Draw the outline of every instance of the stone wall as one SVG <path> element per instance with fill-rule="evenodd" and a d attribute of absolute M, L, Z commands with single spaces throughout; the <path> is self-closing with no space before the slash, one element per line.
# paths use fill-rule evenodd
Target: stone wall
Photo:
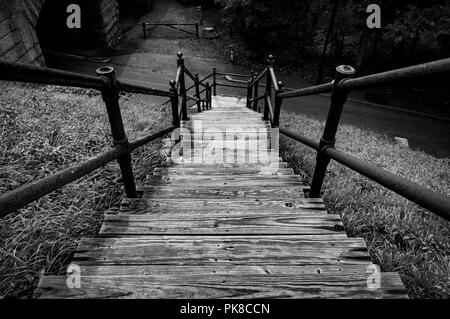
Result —
<path fill-rule="evenodd" d="M 88 5 L 88 14 L 89 18 L 88 21 L 90 30 L 94 38 L 99 41 L 101 45 L 110 46 L 116 44 L 120 36 L 119 11 L 118 0 L 101 0 L 91 1 L 87 1 Z"/>
<path fill-rule="evenodd" d="M 45 61 L 40 47 L 37 38 L 35 30 L 38 16 L 43 4 L 44 0 L 0 0 L 0 58 L 9 62 L 19 62 L 40 65 L 44 65 Z M 23 6 L 26 1 L 27 6 Z"/>
<path fill-rule="evenodd" d="M 43 7 L 45 0 L 0 0 L 0 59 L 10 62 L 18 62 L 45 66 L 45 62 L 36 32 L 36 27 L 40 13 Z M 112 46 L 116 44 L 120 36 L 119 13 L 118 4 L 117 0 L 80 0 L 72 3 L 80 3 L 81 8 L 82 20 L 86 22 L 82 27 L 83 31 L 83 36 L 90 40 L 89 45 L 97 47 Z"/>

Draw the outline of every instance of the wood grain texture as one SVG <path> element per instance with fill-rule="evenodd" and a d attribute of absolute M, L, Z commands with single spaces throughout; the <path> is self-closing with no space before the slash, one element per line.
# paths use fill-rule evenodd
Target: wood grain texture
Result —
<path fill-rule="evenodd" d="M 213 95 L 213 110 L 191 115 L 190 122 L 182 122 L 182 126 L 194 132 L 191 136 L 184 136 L 183 146 L 195 147 L 193 152 L 184 151 L 182 161 L 176 162 L 180 144 L 172 150 L 172 159 L 165 163 L 166 167 L 156 168 L 138 188 L 143 198 L 124 198 L 119 211 L 105 215 L 99 235 L 93 238 L 82 238 L 71 262 L 81 268 L 81 289 L 68 289 L 66 276 L 43 276 L 35 293 L 38 298 L 329 298 L 402 298 L 407 297 L 401 278 L 395 273 L 380 273 L 380 288 L 369 288 L 367 281 L 375 266 L 371 261 L 364 239 L 347 237 L 340 216 L 328 214 L 322 199 L 305 198 L 305 190 L 310 189 L 279 156 L 278 151 L 270 152 L 269 160 L 254 162 L 248 156 L 268 153 L 273 144 L 260 145 L 256 132 L 262 131 L 264 140 L 272 137 L 269 122 L 262 120 L 262 115 L 247 108 L 244 98 Z M 205 129 L 212 129 L 215 140 L 202 133 Z M 235 140 L 250 135 L 247 141 Z M 226 129 L 234 134 L 222 134 Z"/>
<path fill-rule="evenodd" d="M 172 167 L 168 168 L 155 168 L 154 175 L 158 175 L 162 176 L 167 175 L 203 175 L 207 176 L 222 175 L 248 175 L 250 174 L 255 176 L 262 175 L 266 175 L 271 172 L 263 169 L 253 168 L 237 168 L 233 169 L 219 168 L 204 168 L 200 170 L 196 168 L 185 168 Z M 279 168 L 273 175 L 294 175 L 293 168 Z"/>
<path fill-rule="evenodd" d="M 275 198 L 280 199 L 294 199 L 305 198 L 304 191 L 310 188 L 305 186 L 291 187 L 266 187 L 262 188 L 244 187 L 234 186 L 236 187 L 199 188 L 185 187 L 172 185 L 170 186 L 141 186 L 137 187 L 137 190 L 143 193 L 144 198 L 164 199 L 181 198 L 204 199 L 246 199 L 244 198 L 253 199 Z"/>
<path fill-rule="evenodd" d="M 116 236 L 127 235 L 156 235 L 160 234 L 183 235 L 247 235 L 272 235 L 279 234 L 284 235 L 288 234 L 299 235 L 316 235 L 342 233 L 344 229 L 339 217 L 331 215 L 325 217 L 313 218 L 304 214 L 288 214 L 284 213 L 267 215 L 254 213 L 250 217 L 248 213 L 239 215 L 229 216 L 229 214 L 225 214 L 217 216 L 205 216 L 202 214 L 196 214 L 196 216 L 184 216 L 185 218 L 180 218 L 167 214 L 163 217 L 159 216 L 145 215 L 134 215 L 106 216 L 100 231 L 100 235 L 112 235 Z"/>
<path fill-rule="evenodd" d="M 178 275 L 172 276 L 168 275 L 110 276 L 81 276 L 81 289 L 68 289 L 65 277 L 44 276 L 41 281 L 36 295 L 42 298 L 179 298 L 189 299 L 222 298 L 232 299 L 251 298 L 405 298 L 405 291 L 397 273 L 382 273 L 380 277 L 381 287 L 377 289 L 371 289 L 367 287 L 367 275 L 323 274 L 275 275 Z"/>
<path fill-rule="evenodd" d="M 275 212 L 280 211 L 293 212 L 305 209 L 314 209 L 325 210 L 323 203 L 315 201 L 310 201 L 302 198 L 285 200 L 273 199 L 199 199 L 191 198 L 182 199 L 178 198 L 168 199 L 157 199 L 145 198 L 128 198 L 124 199 L 121 205 L 122 211 L 131 211 L 135 214 L 142 214 L 151 213 L 156 209 L 163 209 L 175 211 L 180 210 L 247 210 L 251 218 L 252 211 L 271 211 Z"/>
<path fill-rule="evenodd" d="M 224 237 L 216 236 L 151 236 L 110 238 L 106 237 L 88 238 L 81 240 L 73 259 L 73 263 L 96 265 L 159 264 L 174 265 L 203 265 L 232 264 L 253 265 L 257 264 L 272 265 L 307 265 L 336 263 L 340 264 L 367 264 L 371 262 L 363 238 L 347 238 L 345 234 L 334 234 L 332 235 L 318 235 L 302 236 L 294 235 L 286 236 L 282 235 L 270 236 L 228 236 Z"/>
<path fill-rule="evenodd" d="M 303 186 L 303 182 L 295 178 L 289 179 L 270 178 L 265 176 L 259 178 L 257 177 L 251 178 L 239 177 L 241 178 L 236 177 L 232 179 L 218 178 L 214 179 L 214 178 L 205 179 L 195 178 L 189 179 L 175 178 L 171 176 L 167 178 L 163 178 L 160 176 L 150 175 L 145 179 L 145 184 L 150 186 L 167 185 L 171 185 L 175 184 L 180 185 L 190 185 L 195 188 L 206 187 L 212 188 L 226 186 L 236 186 L 245 185 L 248 187 L 255 187 L 288 186 Z M 279 178 L 283 176 L 275 176 Z"/>

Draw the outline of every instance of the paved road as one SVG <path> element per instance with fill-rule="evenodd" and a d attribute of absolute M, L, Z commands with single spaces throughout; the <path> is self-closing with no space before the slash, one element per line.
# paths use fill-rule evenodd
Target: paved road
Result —
<path fill-rule="evenodd" d="M 404 137 L 408 139 L 411 147 L 415 149 L 419 149 L 439 157 L 450 157 L 450 122 L 412 114 L 387 108 L 380 108 L 369 104 L 352 101 L 348 101 L 345 106 L 342 118 L 342 123 L 391 135 Z M 124 79 L 139 84 L 149 85 L 161 89 L 168 89 L 168 82 L 175 77 L 176 67 L 176 57 L 151 53 L 138 53 L 111 58 L 110 62 L 104 63 L 56 57 L 47 60 L 48 66 L 73 71 L 89 74 L 95 74 L 95 69 L 102 65 L 115 65 L 118 79 Z M 284 100 L 283 109 L 299 114 L 303 114 L 314 119 L 325 120 L 330 102 L 328 96 L 320 95 Z M 191 57 L 186 57 L 186 67 L 195 66 L 191 71 L 199 73 L 201 77 L 211 73 L 211 66 L 216 66 L 218 71 L 249 74 L 249 70 L 244 70 L 231 64 L 227 64 L 217 60 Z M 304 87 L 309 84 L 297 79 L 279 74 L 279 78 L 284 80 L 287 87 Z M 220 88 L 219 92 L 223 94 L 246 95 L 245 90 L 225 88 Z M 162 102 L 166 99 L 150 97 L 142 97 L 150 102 Z M 230 83 L 222 79 L 222 83 Z"/>

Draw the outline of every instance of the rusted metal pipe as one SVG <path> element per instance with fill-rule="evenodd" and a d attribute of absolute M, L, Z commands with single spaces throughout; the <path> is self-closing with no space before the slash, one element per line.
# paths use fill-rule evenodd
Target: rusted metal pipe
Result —
<path fill-rule="evenodd" d="M 380 73 L 347 80 L 343 81 L 341 85 L 341 89 L 349 91 L 358 90 L 366 88 L 372 88 L 377 86 L 389 84 L 395 82 L 400 82 L 423 76 L 427 76 L 445 73 L 450 73 L 450 58 L 443 59 L 431 62 L 394 70 Z"/>
<path fill-rule="evenodd" d="M 66 86 L 102 90 L 108 85 L 108 81 L 103 78 L 64 71 L 49 68 L 45 68 L 19 63 L 7 63 L 0 60 L 0 79 L 2 80 L 22 82 L 42 84 Z"/>
<path fill-rule="evenodd" d="M 122 156 L 128 152 L 127 147 L 120 145 L 100 155 L 50 176 L 38 180 L 20 187 L 12 191 L 0 196 L 0 218 L 5 216 L 54 191 L 84 176 L 106 164 Z"/>
<path fill-rule="evenodd" d="M 354 68 L 346 65 L 342 65 L 337 67 L 331 99 L 331 103 L 323 134 L 321 140 L 320 139 L 319 151 L 317 155 L 316 164 L 311 184 L 311 189 L 308 197 L 315 198 L 320 197 L 322 187 L 328 165 L 330 161 L 330 157 L 323 152 L 327 147 L 334 147 L 335 141 L 335 136 L 338 128 L 343 106 L 347 99 L 347 92 L 340 89 L 337 85 L 341 80 L 351 77 L 356 72 Z"/>
<path fill-rule="evenodd" d="M 171 95 L 169 92 L 157 89 L 139 85 L 133 84 L 126 81 L 117 81 L 118 88 L 120 91 L 132 93 L 145 94 L 149 95 L 166 97 L 170 97 Z"/>
<path fill-rule="evenodd" d="M 119 145 L 128 149 L 128 140 L 124 128 L 119 103 L 118 104 L 119 94 L 114 69 L 111 67 L 100 67 L 96 72 L 98 76 L 108 80 L 109 85 L 104 89 L 102 91 L 102 96 L 105 103 L 112 134 L 114 145 Z M 129 151 L 119 157 L 118 160 L 122 176 L 124 186 L 127 197 L 133 198 L 137 197 L 137 193 L 132 166 L 131 152 Z"/>
<path fill-rule="evenodd" d="M 306 88 L 295 90 L 294 90 L 280 94 L 281 99 L 282 98 L 292 98 L 318 94 L 331 92 L 333 88 L 333 83 L 331 82 L 329 83 L 323 84 Z"/>

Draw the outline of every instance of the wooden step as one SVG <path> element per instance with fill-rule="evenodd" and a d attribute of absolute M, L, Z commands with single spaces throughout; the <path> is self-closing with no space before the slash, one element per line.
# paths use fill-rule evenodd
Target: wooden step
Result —
<path fill-rule="evenodd" d="M 41 298 L 130 298 L 150 298 L 155 299 L 164 298 L 201 299 L 212 298 L 216 299 L 223 298 L 229 299 L 234 298 L 344 298 L 405 298 L 405 290 L 398 275 L 394 273 L 381 273 L 380 278 L 382 284 L 379 289 L 370 289 L 367 284 L 367 273 L 361 272 L 356 274 L 343 272 L 327 274 L 291 274 L 287 275 L 263 274 L 219 274 L 216 268 L 210 268 L 210 271 L 205 273 L 205 269 L 197 267 L 182 270 L 186 267 L 166 267 L 166 272 L 159 274 L 153 272 L 154 267 L 137 267 L 138 274 L 132 275 L 125 273 L 129 267 L 115 266 L 110 268 L 110 275 L 82 275 L 80 288 L 74 289 L 68 288 L 66 276 L 45 276 L 41 279 L 36 295 Z M 167 275 L 167 268 L 180 272 L 171 275 Z M 294 271 L 300 267 L 290 268 Z M 116 271 L 123 274 L 117 276 Z"/>
<path fill-rule="evenodd" d="M 370 288 L 368 280 L 376 267 L 371 261 L 363 238 L 347 238 L 340 216 L 328 214 L 322 199 L 305 198 L 303 180 L 279 157 L 278 150 L 269 149 L 272 132 L 269 122 L 262 120 L 262 115 L 247 108 L 245 98 L 226 96 L 213 96 L 213 109 L 191 116 L 191 122 L 183 122 L 182 126 L 191 131 L 201 130 L 196 124 L 214 130 L 216 141 L 201 132 L 195 132 L 173 148 L 171 163 L 178 158 L 180 147 L 184 146 L 182 162 L 168 167 L 157 168 L 138 189 L 143 198 L 124 198 L 119 211 L 105 215 L 98 237 L 81 239 L 73 259 L 72 264 L 82 268 L 81 289 L 68 289 L 66 276 L 42 276 L 36 295 L 42 298 L 271 298 L 394 298 L 407 297 L 398 273 L 379 273 L 379 288 Z M 250 163 L 251 155 L 268 154 L 268 162 Z M 217 153 L 222 155 L 217 164 L 211 163 Z M 258 141 L 262 130 L 264 142 Z M 249 135 L 248 141 L 239 141 Z M 227 130 L 235 133 L 223 135 Z"/>
<path fill-rule="evenodd" d="M 238 215 L 229 216 L 229 214 L 210 215 L 206 216 L 202 213 L 168 214 L 155 216 L 151 214 L 147 215 L 106 215 L 100 231 L 100 235 L 113 236 L 146 235 L 278 235 L 322 235 L 342 233 L 344 229 L 339 216 L 317 214 L 311 213 L 307 214 L 300 212 L 283 212 L 268 214 L 254 212 L 254 214 L 242 213 Z"/>
<path fill-rule="evenodd" d="M 283 186 L 304 186 L 301 180 L 293 178 L 285 179 L 277 178 L 282 176 L 274 176 L 274 178 L 270 178 L 270 176 L 253 177 L 247 178 L 246 177 L 233 175 L 234 178 L 224 179 L 219 178 L 211 179 L 212 178 L 204 179 L 182 179 L 183 176 L 178 176 L 181 178 L 176 180 L 175 184 L 182 185 L 190 185 L 193 187 L 211 187 L 234 186 L 246 185 L 248 187 L 260 187 Z M 173 184 L 175 180 L 172 175 L 170 178 L 161 178 L 160 176 L 148 175 L 145 181 L 145 184 L 150 186 L 167 185 Z"/>
<path fill-rule="evenodd" d="M 318 265 L 334 263 L 341 264 L 367 264 L 371 262 L 363 238 L 347 238 L 345 234 L 334 234 L 332 235 L 320 235 L 300 236 L 296 235 L 256 236 L 228 236 L 224 238 L 220 236 L 139 236 L 111 238 L 107 237 L 82 238 L 73 258 L 74 263 L 82 265 L 90 264 L 103 265 L 130 265 L 149 264 L 172 265 L 215 265 L 232 264 L 255 265 Z"/>
<path fill-rule="evenodd" d="M 189 186 L 178 186 L 175 184 L 168 186 L 138 186 L 137 190 L 143 193 L 143 198 L 168 198 L 166 199 L 175 198 L 213 199 L 238 199 L 242 198 L 255 199 L 275 198 L 280 199 L 301 198 L 305 198 L 304 192 L 310 188 L 305 186 L 287 187 L 283 186 L 279 187 L 268 187 L 260 188 L 235 186 L 231 187 L 201 188 L 193 188 Z"/>
<path fill-rule="evenodd" d="M 134 214 L 149 214 L 158 209 L 162 209 L 166 211 L 187 210 L 193 211 L 196 210 L 234 210 L 248 210 L 252 211 L 261 210 L 267 211 L 272 209 L 274 213 L 278 211 L 289 211 L 294 212 L 298 210 L 313 208 L 325 210 L 322 203 L 303 198 L 285 200 L 273 198 L 263 199 L 219 199 L 215 198 L 209 199 L 165 199 L 147 198 L 124 198 L 121 204 L 121 209 L 128 212 L 133 211 Z M 251 216 L 252 212 L 246 212 Z"/>
<path fill-rule="evenodd" d="M 266 175 L 269 173 L 267 170 L 255 168 L 204 168 L 200 170 L 196 168 L 170 167 L 158 167 L 154 169 L 153 175 L 203 175 L 207 176 L 224 175 L 256 175 L 254 176 Z M 271 175 L 294 175 L 294 172 L 292 168 L 280 168 L 275 172 Z"/>
<path fill-rule="evenodd" d="M 179 164 L 173 163 L 168 167 L 183 168 L 196 168 L 200 169 L 205 168 L 212 168 L 217 167 L 217 169 L 232 168 L 251 168 L 264 169 L 268 166 L 267 165 L 254 163 L 220 163 L 214 164 L 192 163 L 186 163 L 178 165 Z M 278 167 L 281 168 L 288 168 L 289 164 L 283 161 L 279 161 L 281 162 L 277 163 Z"/>

